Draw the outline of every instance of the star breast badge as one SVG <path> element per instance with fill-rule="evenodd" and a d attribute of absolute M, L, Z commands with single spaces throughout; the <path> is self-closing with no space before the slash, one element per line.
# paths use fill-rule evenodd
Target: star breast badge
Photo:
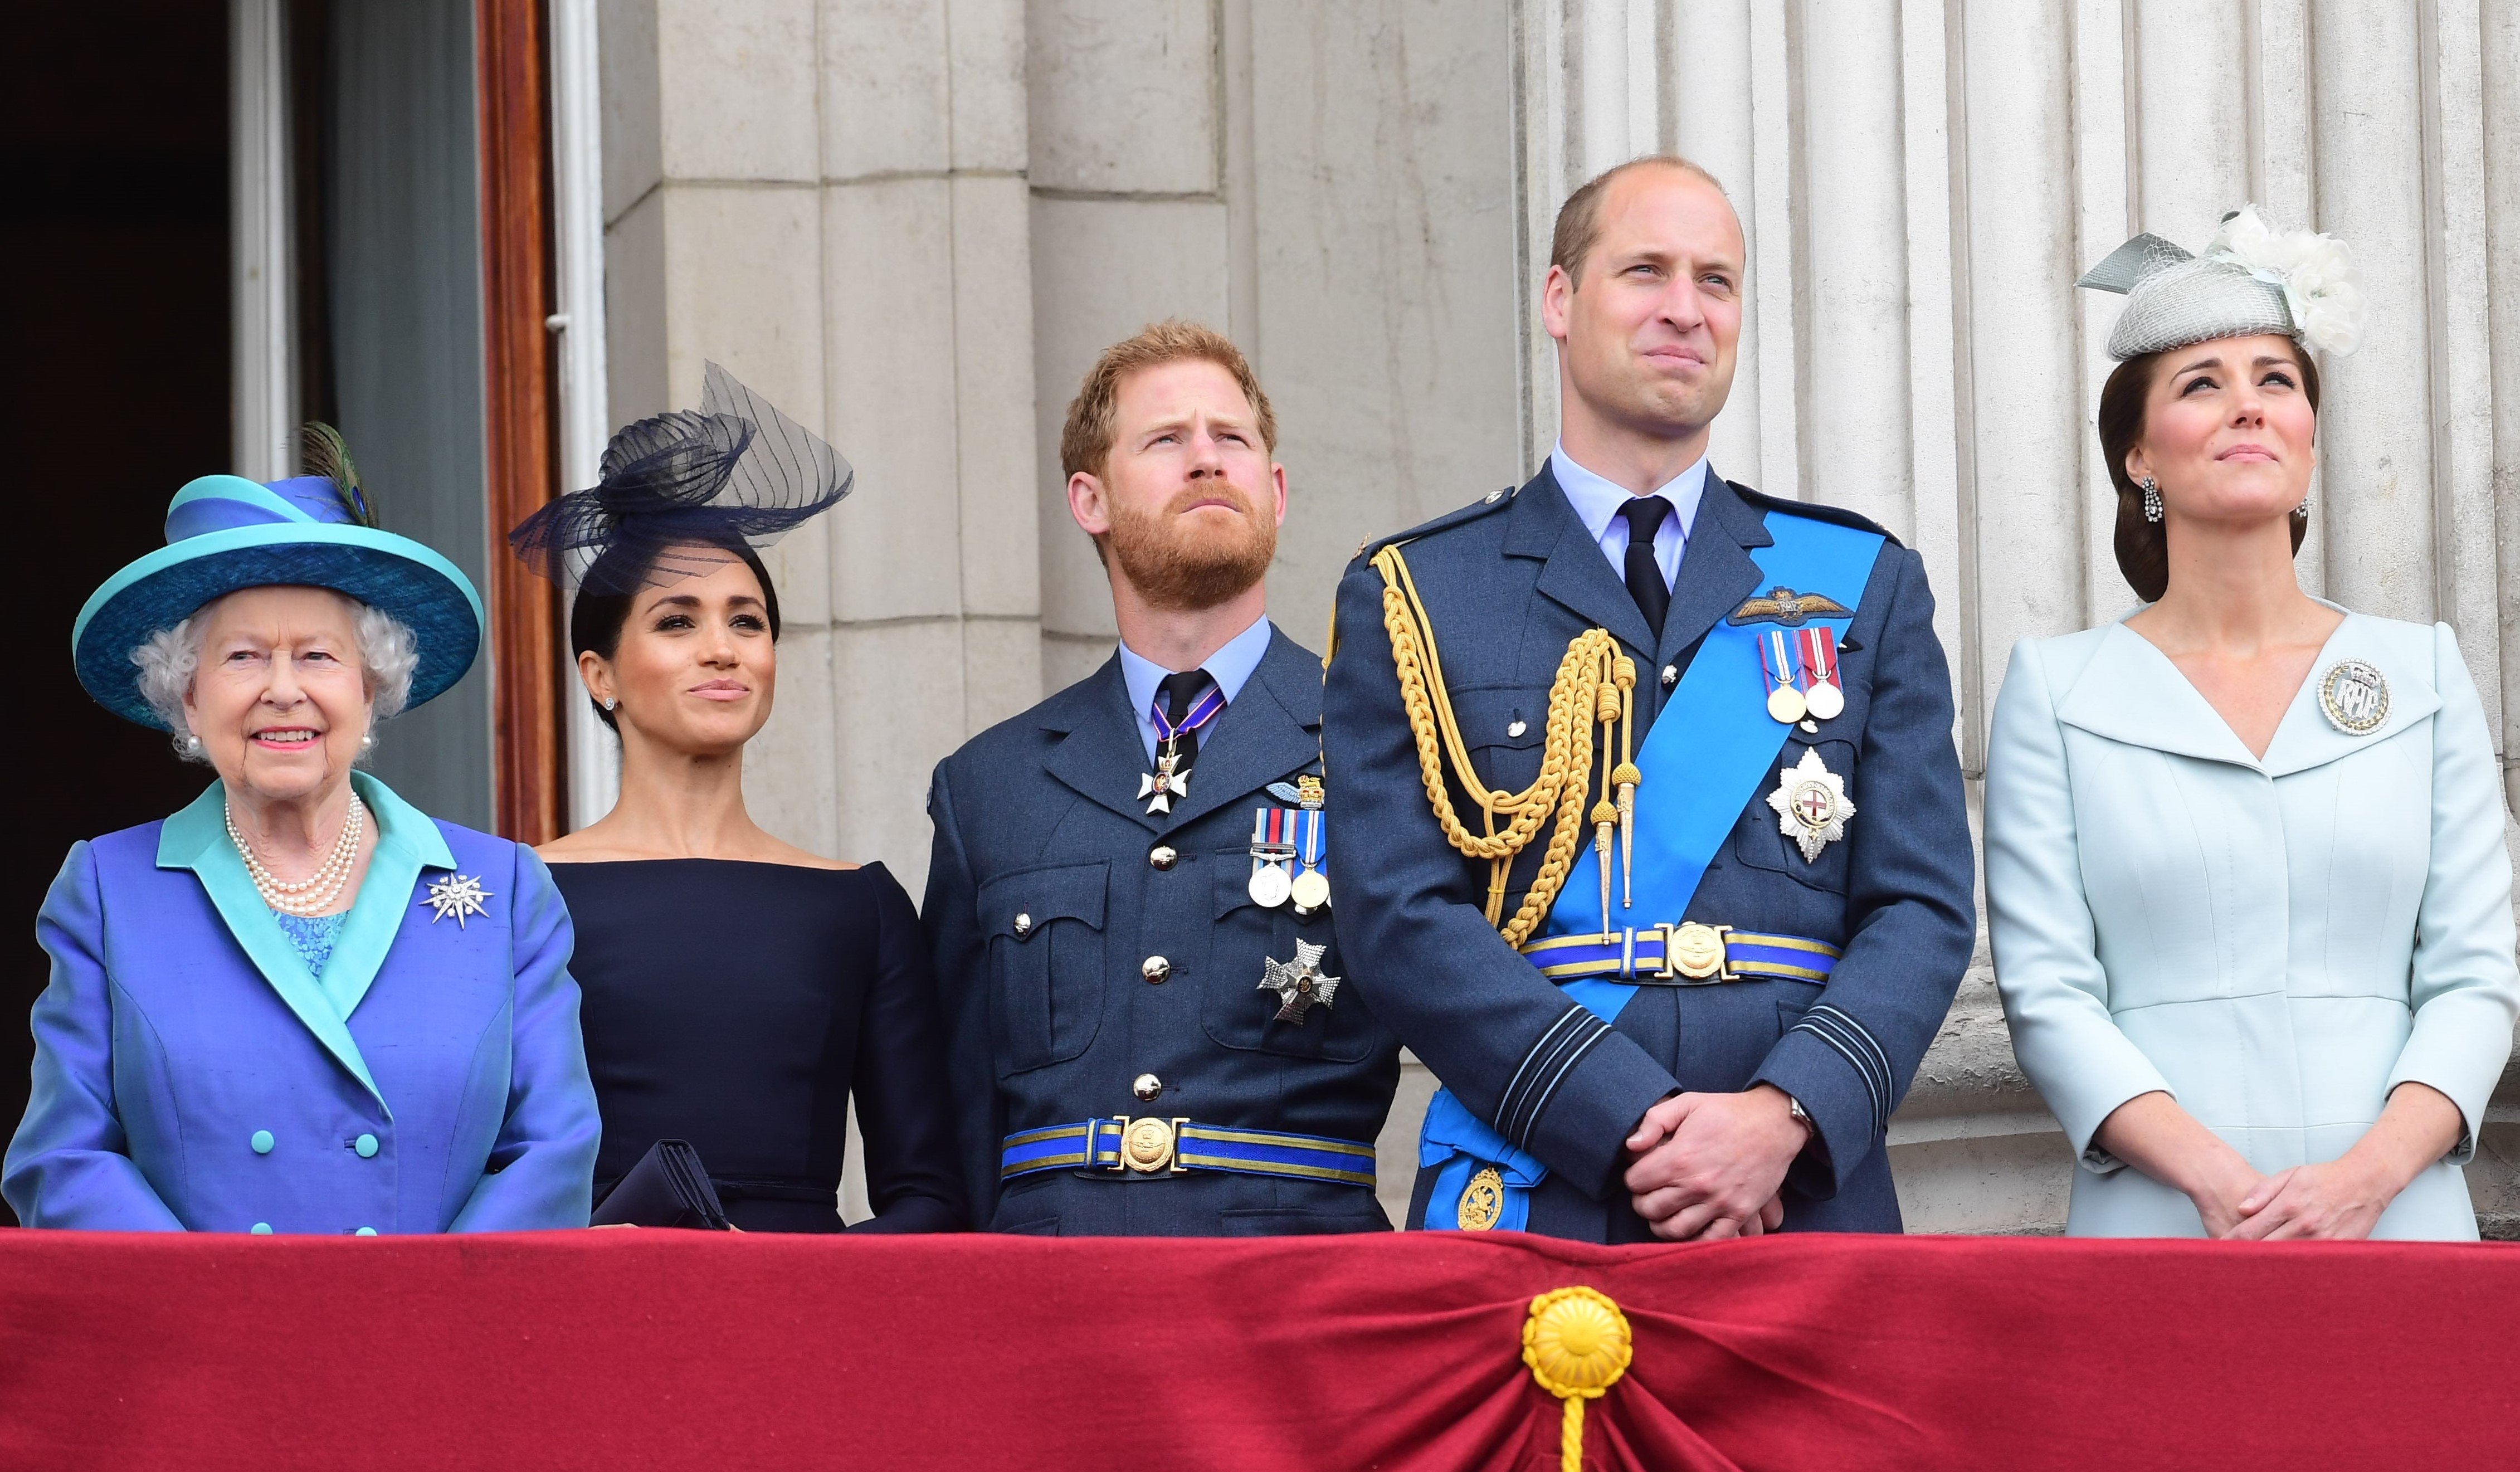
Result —
<path fill-rule="evenodd" d="M 469 915 L 487 915 L 486 900 L 495 896 L 485 889 L 478 877 L 451 872 L 432 881 L 427 889 L 423 902 L 433 909 L 432 924 L 449 917 L 457 918 L 460 929 L 465 926 Z"/>
<path fill-rule="evenodd" d="M 1308 1007 L 1316 1003 L 1328 1007 L 1343 978 L 1323 975 L 1318 967 L 1326 955 L 1328 945 L 1296 941 L 1296 959 L 1291 964 L 1264 957 L 1264 976 L 1257 989 L 1277 993 L 1282 1004 L 1273 1020 L 1290 1022 L 1301 1027 Z"/>
<path fill-rule="evenodd" d="M 1815 862 L 1826 843 L 1844 838 L 1846 822 L 1857 810 L 1845 794 L 1842 777 L 1827 770 L 1815 749 L 1806 748 L 1797 767 L 1779 770 L 1780 785 L 1767 797 L 1769 805 L 1778 814 L 1781 833 L 1796 842 L 1807 864 Z"/>

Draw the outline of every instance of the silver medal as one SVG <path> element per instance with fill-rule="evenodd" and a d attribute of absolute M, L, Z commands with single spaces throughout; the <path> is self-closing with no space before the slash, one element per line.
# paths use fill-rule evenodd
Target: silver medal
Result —
<path fill-rule="evenodd" d="M 1275 908 L 1285 903 L 1291 894 L 1292 882 L 1286 867 L 1280 863 L 1263 861 L 1255 865 L 1247 885 L 1247 891 L 1254 904 L 1267 908 Z"/>

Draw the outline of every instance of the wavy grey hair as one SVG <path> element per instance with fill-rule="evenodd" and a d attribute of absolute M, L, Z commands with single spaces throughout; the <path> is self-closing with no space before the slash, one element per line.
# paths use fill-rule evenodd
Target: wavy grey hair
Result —
<path fill-rule="evenodd" d="M 207 607 L 156 634 L 132 650 L 130 657 L 137 669 L 139 693 L 172 734 L 176 751 L 187 760 L 207 761 L 205 753 L 188 746 L 184 703 L 198 673 Z M 373 702 L 372 732 L 404 710 L 419 657 L 416 636 L 410 627 L 379 608 L 354 601 L 354 627 L 365 682 Z"/>

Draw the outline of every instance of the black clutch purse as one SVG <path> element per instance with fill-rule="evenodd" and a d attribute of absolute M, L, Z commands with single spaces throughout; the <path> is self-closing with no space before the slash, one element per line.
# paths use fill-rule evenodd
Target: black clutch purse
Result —
<path fill-rule="evenodd" d="M 660 1138 L 598 1204 L 591 1217 L 591 1226 L 625 1225 L 646 1227 L 674 1227 L 726 1230 L 732 1227 L 696 1150 L 688 1141 Z"/>

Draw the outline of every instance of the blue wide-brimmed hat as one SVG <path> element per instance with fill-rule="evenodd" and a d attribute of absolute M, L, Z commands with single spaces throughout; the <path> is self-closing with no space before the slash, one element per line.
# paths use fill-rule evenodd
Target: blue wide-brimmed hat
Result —
<path fill-rule="evenodd" d="M 140 693 L 132 653 L 141 644 L 229 593 L 261 586 L 312 586 L 333 590 L 392 615 L 413 630 L 419 653 L 406 707 L 415 707 L 453 687 L 475 659 L 484 619 L 479 596 L 466 575 L 442 556 L 416 541 L 366 524 L 355 487 L 346 497 L 332 477 L 315 474 L 264 484 L 227 473 L 195 478 L 173 496 L 165 522 L 168 545 L 117 570 L 89 599 L 73 624 L 73 655 L 80 684 L 105 707 L 136 723 L 163 730 L 163 723 Z"/>

